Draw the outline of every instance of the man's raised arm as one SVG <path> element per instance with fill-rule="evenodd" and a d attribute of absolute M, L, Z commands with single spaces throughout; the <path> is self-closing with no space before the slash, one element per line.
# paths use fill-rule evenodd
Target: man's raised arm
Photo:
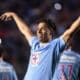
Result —
<path fill-rule="evenodd" d="M 12 12 L 7 12 L 3 14 L 0 18 L 1 20 L 5 20 L 6 21 L 12 18 L 13 18 L 17 25 L 17 26 L 22 34 L 24 35 L 28 42 L 29 42 L 29 41 L 32 37 L 33 35 L 30 29 L 29 30 L 29 26 L 16 14 Z"/>
<path fill-rule="evenodd" d="M 74 35 L 74 31 L 80 26 L 80 17 L 75 21 L 74 21 L 72 25 L 71 25 L 69 29 L 68 29 L 63 33 L 61 37 L 63 38 L 66 43 L 71 36 L 72 35 Z"/>

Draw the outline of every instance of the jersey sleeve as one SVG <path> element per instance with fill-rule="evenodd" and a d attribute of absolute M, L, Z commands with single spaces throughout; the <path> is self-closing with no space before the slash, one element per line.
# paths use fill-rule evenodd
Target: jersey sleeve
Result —
<path fill-rule="evenodd" d="M 61 54 L 65 48 L 66 45 L 65 42 L 62 37 L 57 38 L 54 42 L 53 40 L 54 44 L 53 42 L 54 48 L 53 56 L 54 54 L 57 61 L 58 60 Z"/>
<path fill-rule="evenodd" d="M 39 41 L 37 37 L 32 37 L 32 38 L 29 43 L 31 48 L 32 50 L 33 48 L 33 50 L 37 48 L 39 44 Z"/>
<path fill-rule="evenodd" d="M 57 49 L 56 47 L 57 51 L 56 49 L 57 53 L 57 56 L 61 57 L 60 56 L 63 51 L 64 51 L 66 44 L 62 37 L 60 37 L 58 42 L 57 45 Z"/>

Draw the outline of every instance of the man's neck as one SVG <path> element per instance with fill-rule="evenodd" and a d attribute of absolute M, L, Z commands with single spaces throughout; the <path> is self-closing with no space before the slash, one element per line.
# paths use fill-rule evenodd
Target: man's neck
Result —
<path fill-rule="evenodd" d="M 48 44 L 49 43 L 40 43 L 40 46 L 44 46 Z"/>

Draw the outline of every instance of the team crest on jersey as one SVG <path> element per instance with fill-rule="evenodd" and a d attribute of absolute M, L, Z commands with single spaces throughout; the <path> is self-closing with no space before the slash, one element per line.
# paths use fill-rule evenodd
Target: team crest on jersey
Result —
<path fill-rule="evenodd" d="M 36 52 L 38 53 L 33 53 L 31 56 L 31 64 L 34 65 L 38 65 L 40 62 L 40 53 Z"/>

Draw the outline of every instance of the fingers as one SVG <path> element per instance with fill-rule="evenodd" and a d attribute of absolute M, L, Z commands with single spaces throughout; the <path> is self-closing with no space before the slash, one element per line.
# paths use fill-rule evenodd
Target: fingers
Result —
<path fill-rule="evenodd" d="M 6 19 L 6 15 L 4 15 L 0 16 L 1 21 L 2 20 L 5 20 Z"/>
<path fill-rule="evenodd" d="M 11 20 L 11 16 L 10 18 L 9 14 L 2 14 L 4 15 L 0 16 L 0 19 L 6 21 Z"/>

